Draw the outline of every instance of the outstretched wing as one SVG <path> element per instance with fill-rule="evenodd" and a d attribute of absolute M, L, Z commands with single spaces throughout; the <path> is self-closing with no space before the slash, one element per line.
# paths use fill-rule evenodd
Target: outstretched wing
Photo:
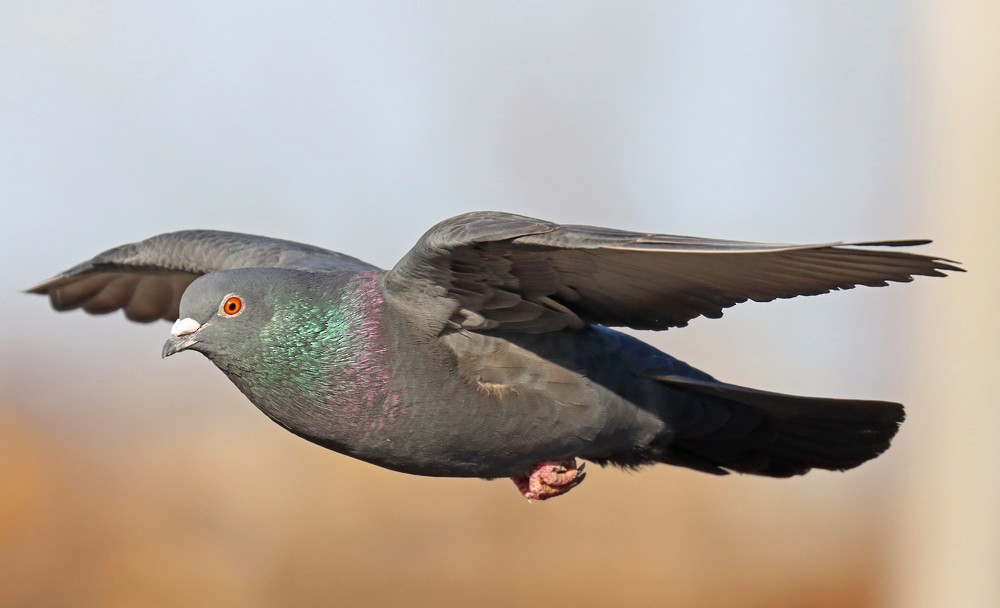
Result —
<path fill-rule="evenodd" d="M 883 286 L 890 281 L 907 282 L 917 275 L 944 276 L 944 271 L 962 271 L 948 260 L 898 251 L 858 247 L 897 247 L 923 244 L 929 241 L 890 241 L 847 244 L 792 245 L 754 243 L 628 232 L 595 227 L 562 225 L 526 217 L 494 212 L 475 212 L 447 220 L 430 229 L 386 276 L 386 293 L 405 305 L 430 310 L 448 302 L 440 327 L 544 332 L 591 323 L 646 329 L 678 328 L 697 316 L 720 317 L 723 309 L 748 300 L 764 301 L 852 288 L 858 285 Z"/>
<path fill-rule="evenodd" d="M 353 271 L 372 270 L 376 267 L 346 255 L 305 244 L 265 237 L 219 231 L 191 230 L 158 235 L 142 241 L 113 248 L 27 290 L 30 293 L 47 294 L 56 310 L 81 308 L 90 313 L 102 315 L 122 308 L 126 316 L 133 321 L 150 322 L 158 319 L 177 320 L 180 296 L 188 285 L 200 275 L 220 270 L 250 267 L 276 267 L 316 271 Z"/>

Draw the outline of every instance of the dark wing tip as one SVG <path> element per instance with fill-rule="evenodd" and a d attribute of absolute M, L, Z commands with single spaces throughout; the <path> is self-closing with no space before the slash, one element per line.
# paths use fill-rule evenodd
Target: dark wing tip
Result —
<path fill-rule="evenodd" d="M 896 247 L 903 247 L 920 246 L 930 244 L 934 241 L 930 239 L 910 239 L 906 240 L 894 240 L 872 241 L 851 243 L 852 246 L 873 246 Z"/>
<path fill-rule="evenodd" d="M 937 269 L 941 271 L 966 272 L 966 269 L 957 265 L 962 263 L 961 262 L 944 258 L 934 258 L 934 260 L 937 264 Z M 947 276 L 943 272 L 935 276 Z"/>
<path fill-rule="evenodd" d="M 72 275 L 66 273 L 62 273 L 41 282 L 33 286 L 23 290 L 23 293 L 43 295 L 48 295 L 51 289 L 58 286 L 63 281 L 72 276 Z"/>
<path fill-rule="evenodd" d="M 54 277 L 45 281 L 44 281 L 26 289 L 22 290 L 22 293 L 30 294 L 47 295 L 50 287 L 55 281 L 62 277 Z"/>
<path fill-rule="evenodd" d="M 893 240 L 861 242 L 855 242 L 844 244 L 850 247 L 907 247 L 927 245 L 934 242 L 930 239 L 911 239 L 907 240 Z M 928 259 L 933 266 L 934 270 L 943 271 L 966 272 L 966 269 L 959 266 L 962 262 L 953 259 L 931 256 L 925 256 L 921 254 L 913 254 Z M 939 272 L 928 276 L 947 276 Z"/>

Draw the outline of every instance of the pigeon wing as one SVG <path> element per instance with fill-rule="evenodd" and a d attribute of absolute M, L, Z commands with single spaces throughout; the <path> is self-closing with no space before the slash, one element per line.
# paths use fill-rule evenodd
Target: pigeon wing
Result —
<path fill-rule="evenodd" d="M 962 271 L 950 261 L 891 249 L 923 244 L 929 241 L 892 241 L 798 245 L 754 243 L 623 231 L 587 226 L 562 225 L 521 216 L 495 212 L 474 212 L 446 220 L 429 230 L 386 276 L 386 292 L 408 306 L 430 311 L 443 300 L 450 303 L 439 327 L 544 332 L 591 323 L 657 330 L 683 326 L 698 316 L 718 318 L 724 309 L 748 300 L 765 301 L 852 288 L 859 285 L 882 286 L 891 281 L 906 282 L 918 275 L 943 276 L 945 271 Z"/>
<path fill-rule="evenodd" d="M 48 295 L 54 308 L 61 310 L 81 308 L 92 314 L 104 314 L 120 309 L 133 321 L 150 322 L 158 319 L 177 320 L 180 297 L 187 286 L 199 276 L 213 271 L 249 267 L 275 267 L 315 271 L 363 271 L 377 268 L 352 257 L 306 244 L 258 236 L 218 231 L 191 230 L 158 235 L 142 241 L 113 248 L 27 290 L 31 293 Z"/>

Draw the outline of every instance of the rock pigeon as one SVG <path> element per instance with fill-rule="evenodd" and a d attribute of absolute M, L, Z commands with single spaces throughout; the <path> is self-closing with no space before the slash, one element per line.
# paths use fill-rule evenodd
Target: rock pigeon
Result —
<path fill-rule="evenodd" d="M 629 468 L 661 462 L 719 475 L 734 472 L 776 477 L 800 476 L 811 469 L 848 470 L 886 451 L 905 415 L 901 405 L 889 402 L 805 397 L 766 392 L 722 382 L 611 326 L 656 330 L 681 327 L 698 316 L 716 318 L 736 303 L 819 294 L 860 285 L 877 286 L 963 270 L 948 260 L 894 250 L 928 241 L 889 241 L 845 244 L 779 245 L 630 232 L 589 226 L 563 225 L 508 213 L 472 212 L 437 223 L 390 271 L 314 246 L 265 237 L 208 230 L 180 231 L 113 248 L 27 291 L 48 295 L 54 308 L 102 314 L 120 309 L 133 321 L 174 320 L 162 356 L 193 349 L 208 357 L 263 413 L 288 430 L 323 447 L 393 470 L 426 476 L 512 478 L 525 498 L 542 500 L 566 493 L 585 478 L 577 459 Z"/>

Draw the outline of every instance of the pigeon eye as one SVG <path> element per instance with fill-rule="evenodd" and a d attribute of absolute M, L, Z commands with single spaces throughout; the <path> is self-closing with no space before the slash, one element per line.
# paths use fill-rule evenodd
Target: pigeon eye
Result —
<path fill-rule="evenodd" d="M 243 308 L 243 300 L 239 296 L 233 295 L 226 298 L 220 306 L 220 314 L 227 316 L 234 316 L 240 313 Z"/>

